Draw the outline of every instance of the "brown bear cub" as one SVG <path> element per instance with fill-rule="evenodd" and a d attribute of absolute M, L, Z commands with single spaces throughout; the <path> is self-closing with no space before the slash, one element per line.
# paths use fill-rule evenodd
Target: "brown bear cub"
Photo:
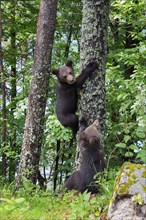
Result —
<path fill-rule="evenodd" d="M 71 60 L 68 60 L 65 66 L 61 67 L 63 68 L 53 70 L 52 73 L 56 75 L 58 80 L 57 89 L 57 98 L 56 111 L 58 119 L 62 124 L 65 127 L 69 127 L 72 129 L 74 136 L 75 136 L 78 130 L 78 117 L 75 113 L 77 109 L 77 103 L 78 99 L 77 94 L 77 89 L 83 85 L 88 76 L 90 76 L 93 71 L 97 68 L 97 63 L 94 61 L 90 62 L 82 72 L 77 78 L 74 77 L 73 64 Z"/>
<path fill-rule="evenodd" d="M 81 156 L 81 161 L 80 168 L 79 170 L 72 173 L 72 174 L 66 182 L 64 187 L 70 190 L 74 189 L 78 191 L 79 192 L 83 192 L 86 190 L 91 193 L 95 193 L 99 190 L 93 179 L 96 173 L 101 172 L 104 170 L 104 155 L 102 147 L 100 142 L 101 138 L 101 135 L 99 131 L 99 121 L 95 120 L 93 124 L 92 124 L 79 134 L 79 145 Z"/>

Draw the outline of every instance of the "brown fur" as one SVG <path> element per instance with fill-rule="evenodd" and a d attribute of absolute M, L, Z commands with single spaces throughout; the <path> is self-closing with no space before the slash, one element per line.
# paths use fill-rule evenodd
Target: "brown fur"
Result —
<path fill-rule="evenodd" d="M 104 155 L 102 147 L 100 142 L 101 140 L 101 135 L 99 131 L 99 121 L 95 119 L 94 123 L 87 127 L 84 131 L 79 134 L 79 145 L 81 156 L 81 160 L 80 169 L 72 173 L 72 174 L 69 178 L 65 184 L 65 187 L 70 190 L 74 189 L 80 192 L 84 192 L 86 189 L 90 192 L 95 193 L 98 191 L 98 187 L 96 185 L 93 180 L 95 174 L 104 170 Z"/>
<path fill-rule="evenodd" d="M 97 67 L 97 63 L 94 61 L 90 62 L 82 72 L 77 78 L 74 77 L 73 64 L 71 60 L 68 60 L 65 66 L 62 67 L 58 69 L 53 70 L 52 72 L 56 75 L 58 80 L 57 89 L 57 96 L 56 111 L 58 119 L 62 124 L 65 127 L 70 127 L 72 130 L 75 136 L 78 130 L 78 116 L 75 114 L 77 109 L 78 96 L 77 95 L 77 89 L 81 87 L 84 83 L 85 81 L 92 73 Z"/>

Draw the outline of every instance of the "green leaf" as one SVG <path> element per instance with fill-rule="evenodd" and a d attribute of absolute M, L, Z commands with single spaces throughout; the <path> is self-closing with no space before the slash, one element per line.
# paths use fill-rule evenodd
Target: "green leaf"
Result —
<path fill-rule="evenodd" d="M 114 146 L 121 148 L 126 148 L 126 144 L 124 143 L 119 143 Z"/>
<path fill-rule="evenodd" d="M 90 195 L 92 193 L 87 193 L 86 191 L 83 193 L 83 197 L 85 201 L 89 201 Z"/>
<path fill-rule="evenodd" d="M 130 132 L 130 130 L 128 129 L 126 129 L 124 130 L 125 134 L 129 134 Z"/>
<path fill-rule="evenodd" d="M 132 144 L 132 145 L 129 146 L 130 149 L 135 150 L 139 150 L 139 148 L 137 146 Z"/>
<path fill-rule="evenodd" d="M 126 152 L 125 155 L 125 157 L 132 157 L 133 155 L 133 153 L 131 152 Z"/>
<path fill-rule="evenodd" d="M 118 101 L 123 98 L 123 94 L 121 94 L 117 96 L 117 101 Z"/>
<path fill-rule="evenodd" d="M 143 132 L 137 131 L 136 134 L 138 137 L 143 139 L 144 137 L 145 139 L 145 133 Z"/>
<path fill-rule="evenodd" d="M 10 200 L 6 198 L 0 198 L 0 201 L 5 201 L 3 202 L 11 203 L 11 200 Z"/>
<path fill-rule="evenodd" d="M 136 158 L 140 158 L 145 164 L 146 162 L 146 150 L 144 149 L 143 149 L 139 152 L 138 153 Z"/>
<path fill-rule="evenodd" d="M 129 135 L 125 135 L 124 138 L 125 143 L 127 143 L 130 139 L 131 137 Z"/>
<path fill-rule="evenodd" d="M 19 199 L 15 199 L 15 202 L 19 204 L 24 202 L 25 200 L 25 198 L 17 198 Z"/>

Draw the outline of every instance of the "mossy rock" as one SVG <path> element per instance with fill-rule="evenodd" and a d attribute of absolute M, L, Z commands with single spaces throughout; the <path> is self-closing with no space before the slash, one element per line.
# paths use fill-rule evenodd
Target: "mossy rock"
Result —
<path fill-rule="evenodd" d="M 120 175 L 117 178 L 115 182 L 115 186 L 114 193 L 109 206 L 108 217 L 109 220 L 117 220 L 115 219 L 122 220 L 132 220 L 136 219 L 141 220 L 146 219 L 146 165 L 136 164 L 128 162 L 127 162 L 122 166 Z"/>

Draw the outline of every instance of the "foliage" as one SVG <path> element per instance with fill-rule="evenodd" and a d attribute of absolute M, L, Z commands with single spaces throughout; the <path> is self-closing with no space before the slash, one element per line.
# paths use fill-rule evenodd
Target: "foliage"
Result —
<path fill-rule="evenodd" d="M 146 20 L 144 14 L 144 6 L 146 5 L 145 1 L 129 1 L 131 2 L 114 0 L 112 1 L 110 18 L 109 53 L 107 65 L 106 85 L 107 93 L 106 97 L 107 101 L 107 125 L 108 129 L 107 134 L 107 138 L 106 155 L 110 155 L 107 159 L 112 162 L 112 158 L 114 157 L 116 161 L 130 160 L 138 162 L 146 162 L 145 153 L 146 155 L 146 119 L 145 115 L 146 95 L 146 87 L 145 89 L 146 81 L 146 43 L 145 24 Z"/>
<path fill-rule="evenodd" d="M 96 196 L 91 196 L 90 193 L 85 192 L 82 194 L 76 195 L 75 191 L 56 195 L 50 191 L 45 192 L 41 190 L 37 187 L 31 184 L 27 180 L 25 183 L 25 188 L 20 190 L 15 194 L 13 192 L 13 184 L 10 186 L 6 186 L 0 189 L 0 196 L 1 194 L 0 203 L 0 218 L 4 220 L 7 219 L 13 220 L 14 219 L 21 219 L 21 220 L 25 219 L 29 220 L 30 219 L 43 219 L 47 220 L 54 219 L 72 219 L 70 220 L 79 219 L 99 219 L 102 212 L 106 215 L 109 200 L 112 195 L 112 191 L 114 179 L 117 174 L 117 169 L 112 169 L 109 173 L 107 178 L 107 173 L 98 181 L 102 187 L 99 194 Z"/>
<path fill-rule="evenodd" d="M 73 141 L 72 137 L 71 130 L 63 127 L 56 117 L 56 115 L 48 115 L 46 121 L 46 125 L 44 133 L 44 144 L 42 148 L 41 161 L 41 163 L 40 163 L 42 167 L 48 167 L 50 170 L 50 179 L 53 174 L 53 168 L 54 170 L 56 156 L 60 157 L 59 158 L 59 162 L 58 173 L 60 172 L 62 173 L 63 171 L 63 176 L 67 173 L 71 172 L 74 160 L 75 150 L 74 142 Z M 56 151 L 57 143 L 58 140 L 60 144 L 60 147 L 59 152 Z M 61 162 L 62 158 L 63 156 L 63 162 Z"/>
<path fill-rule="evenodd" d="M 118 67 L 111 67 L 108 69 L 107 80 L 108 85 L 107 88 L 107 101 L 110 112 L 108 112 L 108 135 L 107 142 L 113 145 L 115 144 L 120 155 L 124 157 L 131 157 L 135 156 L 145 162 L 145 139 L 146 135 L 145 131 L 146 129 L 145 124 L 146 126 L 145 109 L 145 101 L 146 94 L 143 77 L 145 77 L 145 73 L 141 71 L 136 73 L 132 76 L 130 80 L 123 79 Z"/>
<path fill-rule="evenodd" d="M 55 40 L 53 48 L 53 58 L 52 60 L 54 65 L 62 66 L 66 61 L 66 59 L 71 58 L 74 62 L 75 63 L 79 63 L 79 53 L 80 45 L 79 47 L 80 35 L 80 29 L 82 13 L 82 5 L 81 1 L 77 0 L 72 1 L 68 0 L 64 1 L 60 1 L 58 2 L 58 6 L 59 10 L 58 11 L 57 22 L 57 26 L 55 34 Z"/>
<path fill-rule="evenodd" d="M 27 98 L 29 89 L 29 85 L 31 77 L 31 72 L 33 60 L 33 53 L 35 42 L 35 36 L 37 19 L 38 9 L 39 4 L 38 0 L 34 0 L 30 2 L 26 1 L 18 1 L 15 0 L 11 1 L 1 1 L 2 13 L 2 25 L 3 33 L 2 40 L 3 60 L 3 64 L 4 80 L 6 84 L 6 116 L 7 114 L 6 121 L 7 125 L 6 140 L 4 144 L 0 141 L 1 147 L 5 144 L 5 148 L 3 148 L 3 153 L 5 153 L 7 157 L 7 163 L 8 167 L 7 172 L 10 178 L 10 172 L 12 164 L 12 159 L 16 165 L 16 166 L 13 166 L 14 172 L 16 168 L 19 161 L 20 152 L 22 144 L 23 130 L 27 105 Z M 2 128 L 0 122 L 0 136 L 2 136 L 1 132 Z M 2 121 L 2 115 L 0 110 L 0 121 Z M 13 75 L 15 71 L 16 66 L 16 79 Z M 14 95 L 12 91 L 16 89 L 16 95 Z M 0 100 L 0 108 L 2 111 L 2 103 Z M 0 157 L 2 154 L 2 148 L 0 148 Z M 1 96 L 1 90 L 0 93 Z"/>
<path fill-rule="evenodd" d="M 39 5 L 39 0 L 34 0 L 30 2 L 26 1 L 27 2 L 20 1 L 17 5 L 15 0 L 13 1 L 9 2 L 2 1 L 3 17 L 3 61 L 6 85 L 6 89 L 7 133 L 7 137 L 4 149 L 0 148 L 0 157 L 2 156 L 2 152 L 6 154 L 8 167 L 7 171 L 7 175 L 9 175 L 9 166 L 11 159 L 15 160 L 16 164 L 14 172 L 15 174 L 19 159 L 23 137 L 23 131 L 27 107 L 27 99 L 29 91 L 29 84 L 30 84 L 32 68 L 35 43 L 36 29 L 37 20 Z M 64 159 L 63 163 L 58 165 L 60 170 L 66 170 L 66 174 L 71 171 L 73 161 L 75 152 L 73 149 L 74 144 L 72 144 L 70 131 L 68 129 L 64 129 L 59 124 L 55 125 L 57 120 L 54 112 L 55 100 L 55 77 L 51 75 L 49 85 L 49 91 L 48 104 L 46 108 L 46 127 L 44 136 L 44 140 L 40 165 L 49 169 L 53 169 L 52 174 L 54 171 L 54 163 L 56 155 L 56 143 L 58 138 L 61 142 L 60 158 Z M 59 6 L 57 26 L 54 43 L 53 52 L 52 67 L 58 67 L 64 64 L 69 56 L 75 62 L 75 72 L 78 73 L 79 65 L 76 65 L 79 55 L 77 47 L 76 48 L 80 29 L 79 25 L 81 20 L 81 4 L 77 0 L 75 3 L 68 1 L 64 4 L 63 2 L 59 2 Z M 11 82 L 13 78 L 11 75 L 11 69 L 14 65 L 16 59 L 16 87 L 17 93 L 16 97 L 11 98 L 11 89 L 12 85 Z M 15 47 L 15 51 L 11 44 L 12 32 L 16 34 Z M 72 13 L 66 13 L 70 9 L 80 16 L 75 16 L 74 22 L 72 22 Z M 16 147 L 12 149 L 11 144 L 11 137 Z M 71 41 L 68 46 L 68 41 L 70 33 L 71 31 Z M 16 130 L 16 137 L 14 137 L 14 130 Z M 2 103 L 0 100 L 0 108 L 2 108 Z M 0 112 L 0 121 L 2 120 L 2 116 Z M 0 125 L 0 137 L 1 135 L 1 123 Z M 3 144 L 0 139 L 1 147 Z M 55 122 L 54 126 L 51 125 Z M 50 125 L 48 124 L 50 119 Z M 49 137 L 51 141 L 48 141 Z"/>

